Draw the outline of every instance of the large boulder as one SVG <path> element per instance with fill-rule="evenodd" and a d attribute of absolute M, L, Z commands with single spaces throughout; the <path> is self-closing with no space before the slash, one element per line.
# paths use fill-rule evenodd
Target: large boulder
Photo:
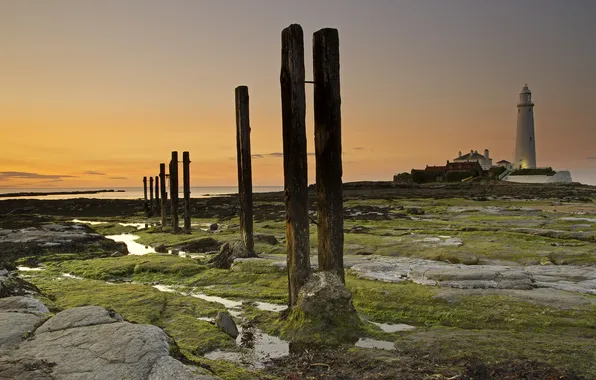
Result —
<path fill-rule="evenodd" d="M 246 247 L 243 242 L 237 241 L 233 242 L 227 242 L 222 245 L 219 253 L 213 258 L 208 262 L 213 264 L 216 268 L 225 269 L 230 269 L 235 259 L 239 258 L 243 258 L 256 257 L 255 254 L 250 252 Z"/>
<path fill-rule="evenodd" d="M 343 283 L 339 276 L 331 272 L 324 271 L 315 273 L 305 285 L 300 290 L 296 306 L 307 318 L 318 319 L 325 322 L 331 322 L 335 320 L 338 315 L 350 315 L 356 312 L 352 302 L 352 294 Z"/>
<path fill-rule="evenodd" d="M 159 328 L 152 325 L 134 324 L 122 321 L 121 317 L 100 307 L 88 306 L 63 311 L 48 320 L 31 333 L 40 322 L 40 318 L 34 315 L 25 313 L 0 313 L 0 335 L 9 327 L 21 327 L 19 330 L 15 329 L 11 335 L 7 334 L 2 335 L 0 341 L 0 349 L 4 348 L 4 355 L 0 355 L 0 378 L 23 379 L 85 379 L 104 380 L 119 379 L 142 380 L 172 379 L 191 380 L 206 380 L 215 378 L 198 368 L 188 366 L 170 356 L 172 340 Z M 26 340 L 22 340 L 27 335 L 31 336 Z M 20 322 L 13 321 L 17 316 Z M 6 315 L 16 317 L 7 319 Z"/>
<path fill-rule="evenodd" d="M 300 289 L 296 305 L 290 311 L 287 324 L 288 338 L 298 346 L 305 344 L 329 345 L 345 343 L 354 343 L 362 332 L 363 324 L 357 314 L 352 301 L 352 294 L 346 287 L 339 276 L 334 273 L 325 271 L 313 274 L 307 283 Z"/>

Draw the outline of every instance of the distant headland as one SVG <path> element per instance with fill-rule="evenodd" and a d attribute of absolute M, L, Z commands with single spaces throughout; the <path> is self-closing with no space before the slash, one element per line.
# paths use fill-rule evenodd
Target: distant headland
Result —
<path fill-rule="evenodd" d="M 17 197 L 42 196 L 61 195 L 76 195 L 80 194 L 82 195 L 89 194 L 108 193 L 121 192 L 125 192 L 125 190 L 106 189 L 102 190 L 95 190 L 73 191 L 37 192 L 19 192 L 0 194 L 0 198 Z"/>

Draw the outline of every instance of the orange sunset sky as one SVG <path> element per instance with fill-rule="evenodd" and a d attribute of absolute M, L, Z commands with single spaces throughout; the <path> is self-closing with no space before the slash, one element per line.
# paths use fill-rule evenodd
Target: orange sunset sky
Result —
<path fill-rule="evenodd" d="M 492 1 L 460 0 L 329 0 L 307 1 L 257 0 L 103 0 L 0 0 L 0 187 L 90 187 L 113 188 L 142 185 L 141 177 L 158 174 L 158 163 L 169 161 L 171 150 L 191 151 L 192 186 L 236 185 L 234 87 L 249 85 L 253 155 L 253 185 L 283 185 L 282 158 L 274 154 L 282 151 L 280 78 L 281 30 L 292 23 L 302 24 L 305 34 L 307 80 L 312 78 L 312 33 L 323 27 L 337 27 L 340 35 L 344 181 L 392 179 L 393 174 L 416 167 L 442 164 L 462 151 L 489 149 L 495 161 L 513 158 L 517 97 L 526 82 L 534 94 L 538 165 L 571 170 L 575 180 L 596 184 L 596 22 L 596 0 L 496 0 Z M 310 152 L 314 152 L 312 87 L 307 87 L 307 130 Z M 314 157 L 309 156 L 310 180 L 314 182 Z"/>

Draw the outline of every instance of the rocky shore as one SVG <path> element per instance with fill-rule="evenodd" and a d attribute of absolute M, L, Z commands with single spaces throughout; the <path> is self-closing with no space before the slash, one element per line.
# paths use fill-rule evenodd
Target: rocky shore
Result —
<path fill-rule="evenodd" d="M 355 183 L 344 186 L 344 258 L 347 290 L 360 319 L 345 332 L 357 342 L 337 346 L 320 337 L 321 332 L 303 336 L 282 318 L 287 302 L 284 208 L 282 193 L 255 194 L 255 247 L 259 258 L 245 258 L 230 253 L 224 265 L 214 265 L 218 253 L 235 248 L 239 239 L 237 198 L 231 197 L 192 199 L 192 234 L 178 234 L 156 225 L 158 219 L 144 216 L 143 201 L 83 199 L 55 200 L 1 200 L 0 210 L 0 378 L 35 379 L 278 379 L 320 378 L 325 379 L 516 379 L 589 379 L 596 376 L 593 353 L 596 349 L 596 188 L 580 185 L 537 185 L 486 183 L 446 184 L 420 186 L 385 183 Z M 290 350 L 290 342 L 308 338 L 308 350 Z M 311 237 L 311 266 L 317 271 L 316 238 Z M 316 198 L 311 194 L 312 232 L 316 218 Z"/>

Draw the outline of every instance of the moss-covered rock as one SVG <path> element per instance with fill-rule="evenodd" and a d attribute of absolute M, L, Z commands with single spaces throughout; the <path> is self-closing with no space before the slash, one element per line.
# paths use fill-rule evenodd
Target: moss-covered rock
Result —
<path fill-rule="evenodd" d="M 314 274 L 308 282 L 301 288 L 296 305 L 291 310 L 286 321 L 281 321 L 282 329 L 281 334 L 298 346 L 306 344 L 333 345 L 356 342 L 363 332 L 364 322 L 360 319 L 352 302 L 352 295 L 337 275 L 331 272 L 319 272 Z"/>

